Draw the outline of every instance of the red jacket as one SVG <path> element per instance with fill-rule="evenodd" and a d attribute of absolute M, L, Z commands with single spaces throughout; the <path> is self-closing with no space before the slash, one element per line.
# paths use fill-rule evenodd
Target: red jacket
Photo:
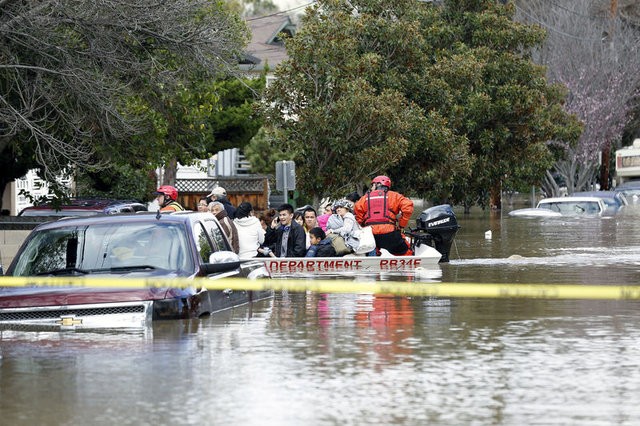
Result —
<path fill-rule="evenodd" d="M 403 228 L 407 226 L 414 209 L 413 202 L 398 192 L 392 191 L 385 191 L 386 198 L 387 212 L 389 223 L 377 224 L 371 224 L 373 234 L 382 234 L 392 232 L 398 228 Z M 372 191 L 367 193 L 356 202 L 354 210 L 357 222 L 363 226 L 366 226 L 367 219 L 369 218 L 368 210 L 369 200 L 369 194 L 377 191 Z M 402 213 L 400 218 L 397 217 L 399 213 Z"/>

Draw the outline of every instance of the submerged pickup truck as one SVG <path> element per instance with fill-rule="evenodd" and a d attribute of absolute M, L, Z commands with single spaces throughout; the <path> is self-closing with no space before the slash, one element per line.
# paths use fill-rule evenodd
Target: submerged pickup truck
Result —
<path fill-rule="evenodd" d="M 270 275 L 263 262 L 241 262 L 238 256 L 232 252 L 228 241 L 215 217 L 209 213 L 186 212 L 166 213 L 146 213 L 99 216 L 80 218 L 66 218 L 40 225 L 30 233 L 6 271 L 6 276 L 37 277 L 86 276 L 128 278 L 153 278 L 160 277 L 192 279 L 196 277 L 215 279 L 230 277 L 266 278 Z M 271 291 L 209 291 L 205 288 L 156 288 L 122 289 L 114 284 L 114 288 L 42 287 L 0 288 L 0 324 L 13 323 L 47 325 L 67 325 L 91 327 L 139 326 L 154 320 L 190 318 L 198 318 L 218 311 L 273 296 Z"/>

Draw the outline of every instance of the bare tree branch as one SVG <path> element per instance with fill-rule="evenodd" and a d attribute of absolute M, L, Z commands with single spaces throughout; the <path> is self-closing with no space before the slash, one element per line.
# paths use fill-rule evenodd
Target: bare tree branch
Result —
<path fill-rule="evenodd" d="M 246 28 L 237 15 L 228 12 L 221 4 L 207 0 L 74 0 L 22 1 L 0 0 L 0 153 L 11 144 L 32 143 L 36 145 L 38 160 L 50 177 L 70 162 L 81 166 L 96 165 L 95 147 L 126 137 L 142 130 L 133 117 L 125 115 L 123 102 L 137 90 L 148 85 L 166 85 L 198 69 L 212 74 L 230 72 L 246 40 Z"/>
<path fill-rule="evenodd" d="M 601 152 L 619 144 L 623 129 L 629 118 L 629 113 L 637 99 L 638 89 L 640 85 L 640 47 L 638 31 L 618 14 L 611 14 L 605 7 L 610 1 L 596 0 L 531 0 L 518 2 L 519 19 L 543 26 L 547 31 L 547 40 L 542 50 L 537 53 L 536 60 L 548 67 L 548 76 L 551 81 L 562 83 L 570 90 L 565 109 L 580 118 L 585 127 L 576 147 L 558 142 L 566 151 L 565 160 L 556 164 L 555 171 L 565 178 L 570 193 L 595 183 Z M 626 16 L 632 16 L 630 6 L 625 3 Z"/>

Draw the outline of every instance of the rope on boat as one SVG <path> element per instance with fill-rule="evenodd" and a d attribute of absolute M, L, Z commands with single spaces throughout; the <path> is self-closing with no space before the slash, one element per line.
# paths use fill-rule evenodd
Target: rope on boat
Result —
<path fill-rule="evenodd" d="M 53 289 L 57 287 L 123 288 L 130 289 L 169 287 L 215 290 L 253 291 L 266 290 L 297 292 L 340 293 L 367 293 L 406 296 L 449 298 L 514 298 L 559 299 L 628 300 L 640 300 L 640 286 L 600 285 L 552 284 L 498 284 L 476 283 L 436 283 L 356 281 L 345 280 L 281 279 L 249 280 L 234 278 L 229 278 L 213 280 L 205 278 L 187 279 L 178 279 L 148 278 L 143 279 L 129 278 L 71 277 L 0 277 L 0 287 L 38 287 Z"/>

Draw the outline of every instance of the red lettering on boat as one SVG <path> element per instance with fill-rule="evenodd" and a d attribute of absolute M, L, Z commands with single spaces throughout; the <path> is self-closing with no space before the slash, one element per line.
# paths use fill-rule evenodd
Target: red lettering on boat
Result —
<path fill-rule="evenodd" d="M 307 261 L 306 263 L 306 267 L 307 271 L 311 272 L 315 270 L 315 266 L 314 268 L 315 262 L 313 261 Z"/>

